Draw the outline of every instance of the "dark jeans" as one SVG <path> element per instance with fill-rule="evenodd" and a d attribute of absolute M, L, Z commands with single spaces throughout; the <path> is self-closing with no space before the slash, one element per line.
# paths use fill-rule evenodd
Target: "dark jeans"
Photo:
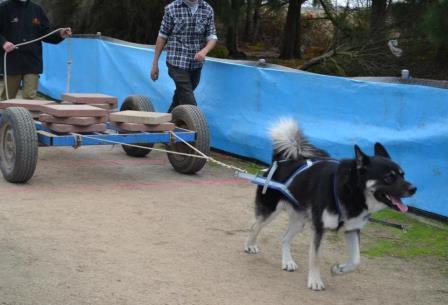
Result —
<path fill-rule="evenodd" d="M 171 106 L 169 108 L 168 112 L 171 112 L 176 106 L 186 104 L 197 105 L 196 101 L 193 90 L 194 91 L 200 82 L 201 72 L 202 69 L 190 70 L 181 69 L 168 64 L 168 73 L 170 77 L 175 81 L 176 88 Z"/>

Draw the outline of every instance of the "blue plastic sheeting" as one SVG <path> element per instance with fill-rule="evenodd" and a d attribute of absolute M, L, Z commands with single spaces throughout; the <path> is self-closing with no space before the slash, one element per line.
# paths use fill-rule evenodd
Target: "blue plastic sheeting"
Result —
<path fill-rule="evenodd" d="M 202 80 L 196 94 L 199 106 L 205 114 L 209 124 L 213 147 L 239 155 L 270 163 L 272 142 L 267 131 L 280 117 L 291 117 L 296 119 L 314 144 L 328 151 L 336 158 L 350 158 L 354 156 L 353 145 L 358 144 L 368 153 L 373 153 L 373 144 L 378 141 L 383 143 L 396 161 L 402 165 L 409 180 L 417 185 L 418 193 L 406 202 L 414 207 L 448 217 L 448 197 L 445 193 L 448 181 L 448 90 L 427 87 L 367 82 L 315 74 L 242 65 L 234 62 L 209 59 L 203 69 Z M 167 74 L 164 55 L 160 61 L 160 79 L 156 82 L 149 81 L 149 76 L 153 55 L 153 48 L 97 39 L 75 38 L 58 45 L 44 45 L 45 72 L 41 79 L 41 92 L 58 99 L 67 87 L 67 60 L 72 59 L 71 71 L 70 92 L 85 93 L 103 93 L 118 96 L 121 103 L 126 96 L 137 94 L 149 96 L 157 111 L 163 112 L 168 109 L 174 89 L 174 84 Z"/>

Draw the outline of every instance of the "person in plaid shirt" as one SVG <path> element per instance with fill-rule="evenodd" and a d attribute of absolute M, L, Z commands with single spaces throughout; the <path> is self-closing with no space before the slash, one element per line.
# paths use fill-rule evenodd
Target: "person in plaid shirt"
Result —
<path fill-rule="evenodd" d="M 156 43 L 155 52 L 151 72 L 151 80 L 156 81 L 159 76 L 159 70 L 158 63 L 160 55 L 165 46 L 167 51 L 167 63 L 169 76 L 174 80 L 176 87 L 172 103 L 167 112 L 171 112 L 176 106 L 184 104 L 197 105 L 194 95 L 194 91 L 200 82 L 201 71 L 206 55 L 213 49 L 216 44 L 217 38 L 213 9 L 205 0 L 176 0 L 165 7 L 165 12 Z"/>

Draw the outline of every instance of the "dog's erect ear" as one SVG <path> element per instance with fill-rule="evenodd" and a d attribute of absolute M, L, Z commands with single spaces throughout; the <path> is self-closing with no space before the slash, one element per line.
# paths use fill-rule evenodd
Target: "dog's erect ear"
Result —
<path fill-rule="evenodd" d="M 386 158 L 391 159 L 391 158 L 389 154 L 385 148 L 381 143 L 375 143 L 374 149 L 375 153 L 375 156 L 380 156 Z"/>
<path fill-rule="evenodd" d="M 355 145 L 355 152 L 357 169 L 361 169 L 365 167 L 369 162 L 369 157 L 365 154 L 362 151 L 358 145 Z"/>

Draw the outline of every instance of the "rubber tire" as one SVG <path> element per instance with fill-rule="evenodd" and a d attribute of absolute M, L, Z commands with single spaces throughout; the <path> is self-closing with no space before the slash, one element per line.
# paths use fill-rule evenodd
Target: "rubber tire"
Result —
<path fill-rule="evenodd" d="M 189 143 L 206 155 L 210 155 L 210 141 L 208 125 L 204 116 L 198 107 L 191 105 L 180 105 L 173 109 L 172 114 L 172 121 L 178 127 L 190 130 L 196 132 L 196 138 L 195 142 Z M 180 173 L 187 174 L 194 174 L 203 168 L 207 161 L 205 159 L 172 154 L 168 153 L 168 159 L 175 170 Z M 169 150 L 179 152 L 193 154 L 197 154 L 195 151 L 183 143 L 169 144 Z"/>
<path fill-rule="evenodd" d="M 34 173 L 36 168 L 38 157 L 38 139 L 35 124 L 30 112 L 27 109 L 19 107 L 12 107 L 3 111 L 0 124 L 0 168 L 4 177 L 8 182 L 15 183 L 25 183 L 30 180 Z M 12 154 L 10 153 L 11 160 L 7 160 L 6 153 L 7 137 L 12 137 L 15 145 Z"/>
<path fill-rule="evenodd" d="M 138 111 L 155 112 L 155 108 L 149 98 L 145 96 L 134 95 L 126 98 L 121 106 L 120 111 L 131 110 Z M 122 145 L 123 150 L 125 151 L 127 155 L 140 158 L 147 156 L 152 150 L 149 150 L 133 147 Z M 137 145 L 152 148 L 154 144 L 135 144 Z"/>

